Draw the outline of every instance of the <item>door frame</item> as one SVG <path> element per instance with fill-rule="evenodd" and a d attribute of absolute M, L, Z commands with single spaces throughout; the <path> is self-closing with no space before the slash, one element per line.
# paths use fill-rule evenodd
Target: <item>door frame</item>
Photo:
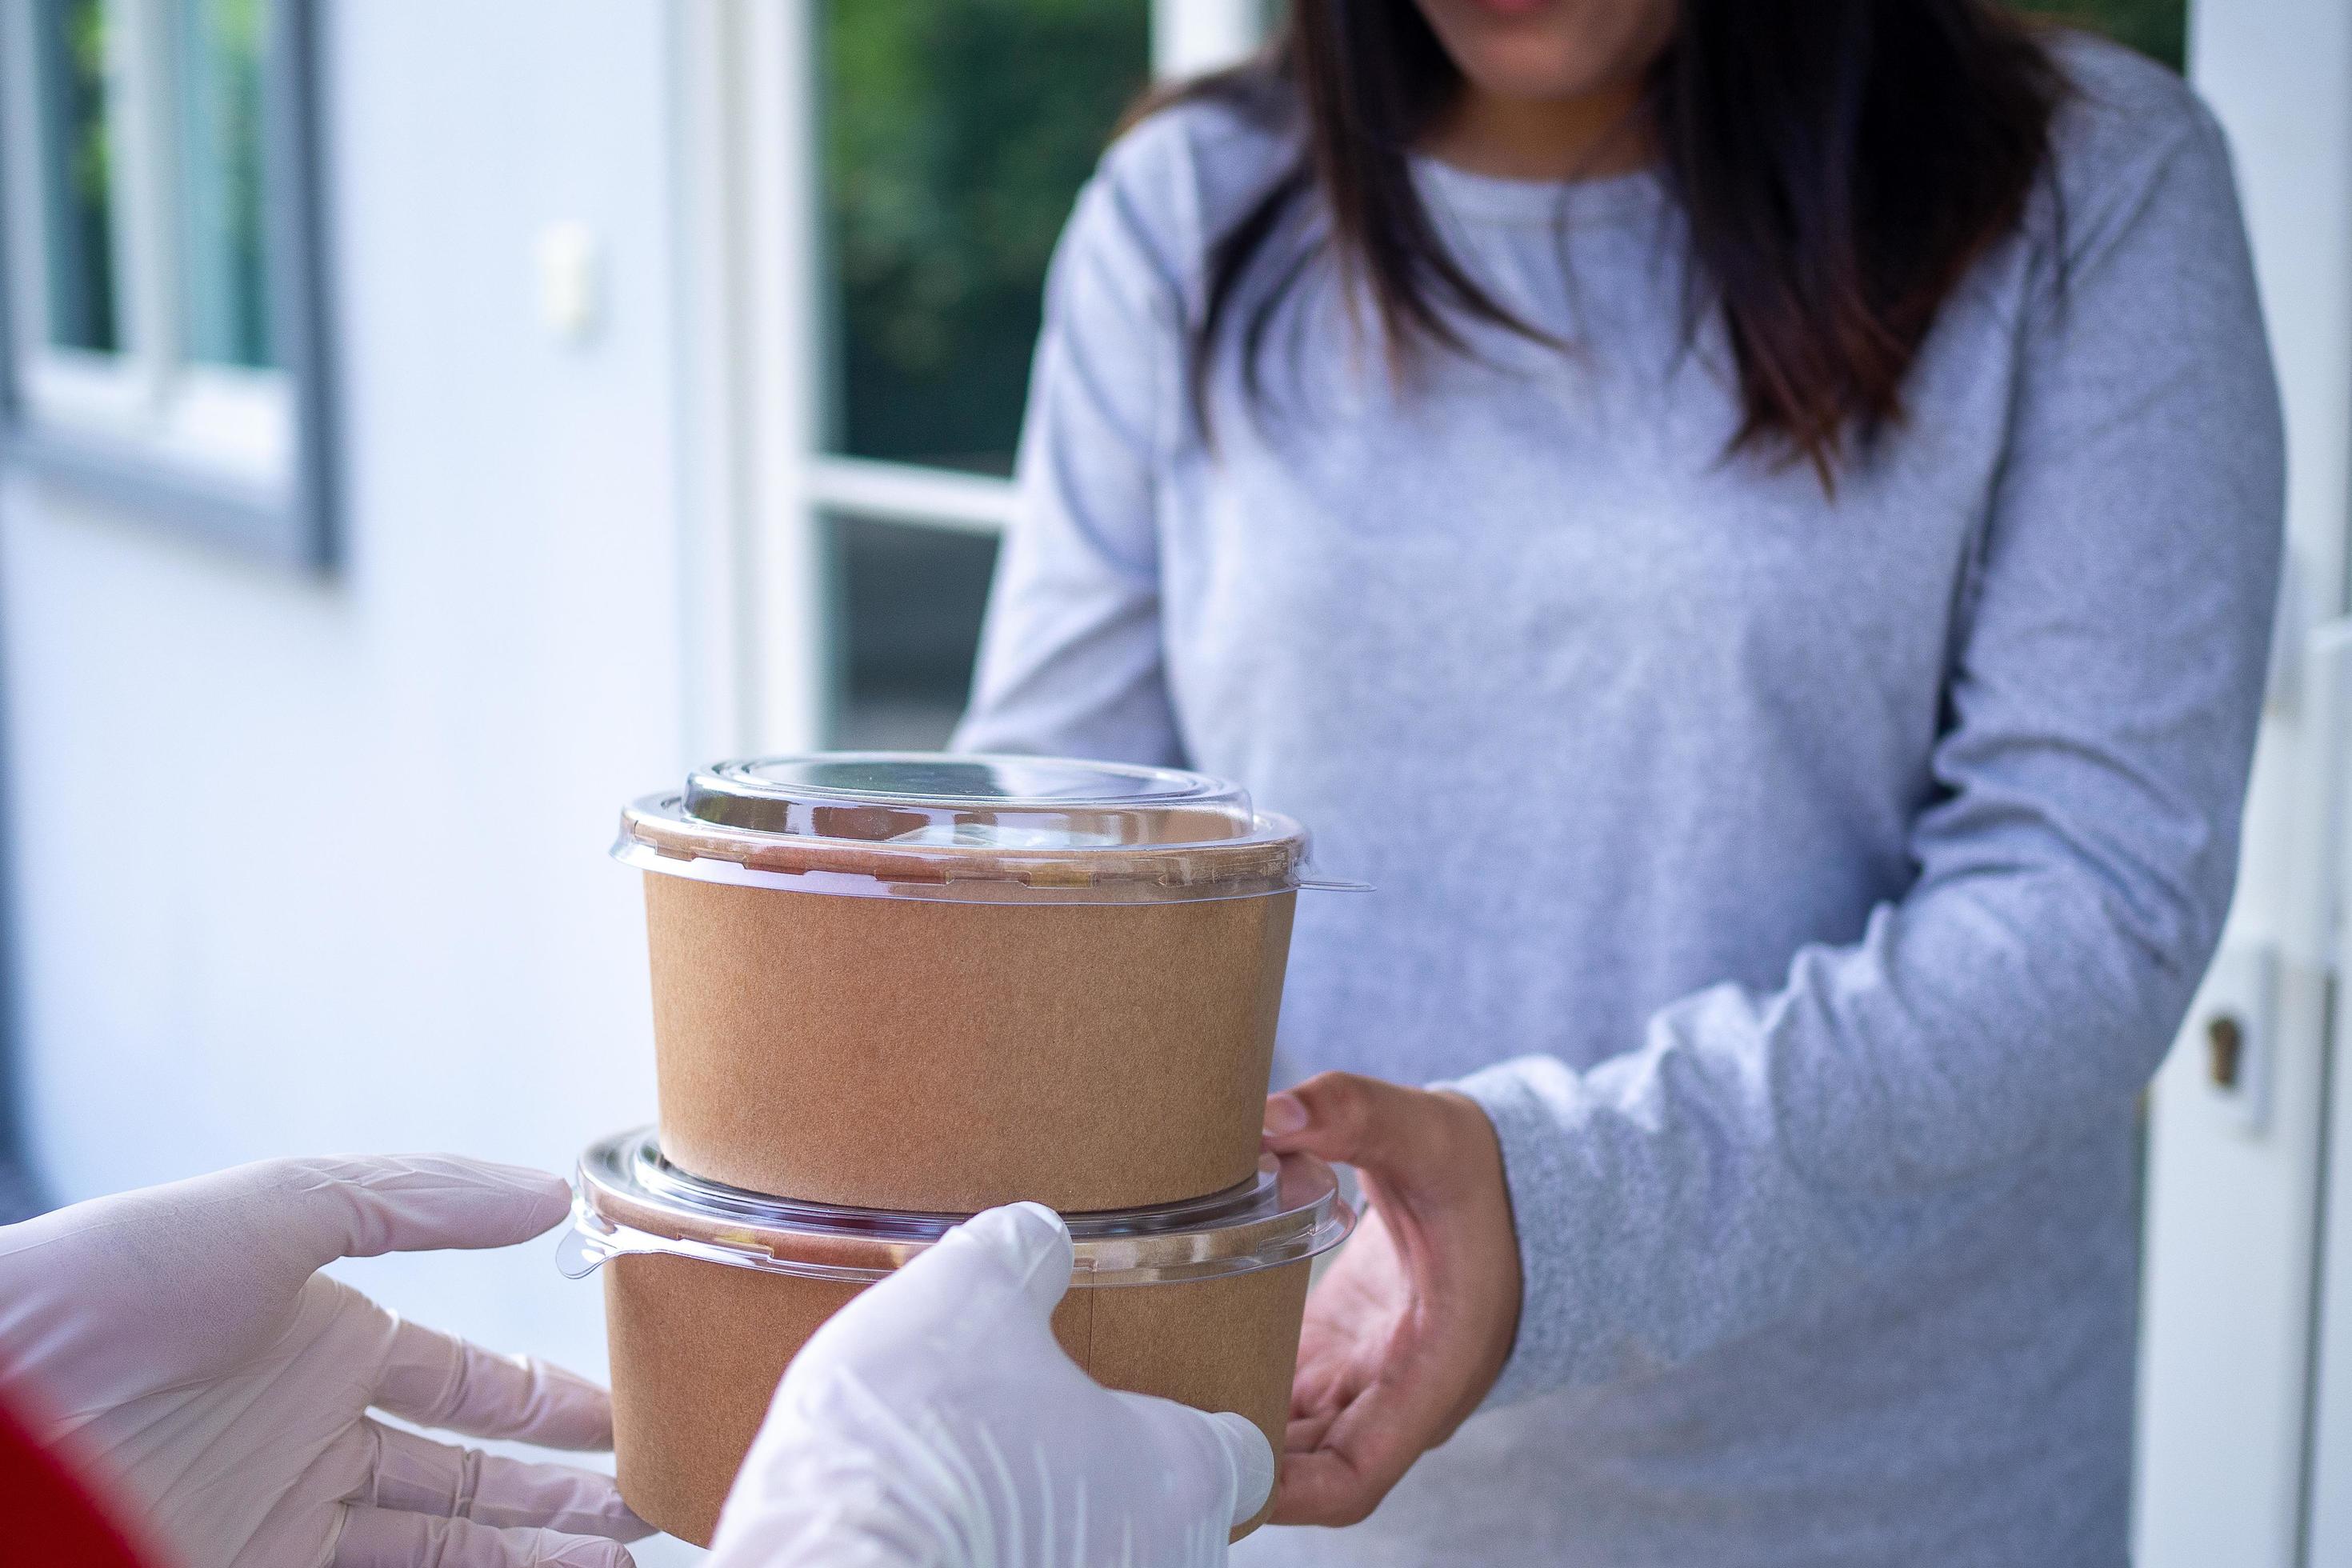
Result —
<path fill-rule="evenodd" d="M 2338 0 L 2231 0 L 2190 7 L 2190 76 L 2231 136 L 2284 403 L 2288 437 L 2287 561 L 2279 638 L 2247 816 L 2240 888 L 2217 964 L 2151 1097 L 2135 1523 L 2136 1560 L 2144 1568 L 2288 1568 L 2352 1560 L 2340 1480 L 2317 1487 L 2315 1457 L 2343 1451 L 2352 1431 L 2352 1245 L 2322 1250 L 2322 1200 L 2328 1168 L 2327 1088 L 2348 879 L 2333 847 L 2346 843 L 2347 717 L 2352 714 L 2352 621 L 2347 621 L 2347 532 L 2352 496 L 2352 16 Z M 2246 1026 L 2249 1058 L 2234 1088 L 2216 1082 L 2204 1030 L 2223 1016 Z"/>

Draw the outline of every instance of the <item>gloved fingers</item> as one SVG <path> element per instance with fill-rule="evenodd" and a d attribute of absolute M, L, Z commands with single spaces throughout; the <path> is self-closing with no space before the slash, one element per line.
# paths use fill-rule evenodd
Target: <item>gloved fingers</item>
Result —
<path fill-rule="evenodd" d="M 391 1317 L 392 1341 L 371 1402 L 380 1409 L 416 1423 L 474 1436 L 520 1439 L 550 1447 L 599 1451 L 611 1447 L 610 1404 L 604 1389 L 575 1373 L 529 1356 L 501 1354 L 411 1321 Z"/>
<path fill-rule="evenodd" d="M 267 1162 L 234 1173 L 275 1198 L 272 1237 L 310 1269 L 343 1257 L 367 1257 L 393 1251 L 495 1247 L 520 1243 L 551 1228 L 569 1213 L 569 1186 L 559 1177 L 532 1169 L 444 1155 L 328 1157 Z"/>
<path fill-rule="evenodd" d="M 950 1230 L 942 1238 L 898 1271 L 898 1278 L 912 1274 L 929 1282 L 954 1274 L 968 1277 L 983 1268 L 998 1268 L 1009 1275 L 1017 1290 L 1036 1306 L 1041 1316 L 1051 1312 L 1069 1287 L 1074 1249 L 1067 1226 L 1056 1212 L 1040 1203 L 1021 1202 L 983 1211 Z"/>
<path fill-rule="evenodd" d="M 1237 1526 L 1255 1516 L 1267 1503 L 1276 1478 L 1276 1456 L 1263 1431 L 1254 1423 L 1234 1412 L 1207 1413 L 1162 1398 L 1122 1391 L 1109 1391 L 1159 1440 L 1163 1471 L 1195 1478 L 1206 1484 L 1231 1487 L 1229 1526 Z"/>
<path fill-rule="evenodd" d="M 470 1521 L 495 1528 L 540 1527 L 571 1534 L 598 1535 L 623 1541 L 637 1540 L 652 1532 L 623 1502 L 613 1477 L 576 1467 L 523 1461 L 446 1444 L 371 1420 L 364 1425 L 374 1447 L 366 1491 L 352 1500 L 357 1504 Z"/>
<path fill-rule="evenodd" d="M 970 1380 L 1015 1348 L 1043 1350 L 1077 1379 L 1085 1376 L 1053 1343 L 1049 1325 L 1054 1308 L 1068 1288 L 1073 1248 L 1061 1217 L 1042 1205 L 1022 1203 L 985 1211 L 961 1224 L 821 1326 L 789 1367 L 774 1399 L 778 1408 L 814 1395 L 849 1368 L 869 1384 L 913 1394 L 906 1381 L 912 1378 L 936 1394 L 940 1378 Z"/>
<path fill-rule="evenodd" d="M 1221 1412 L 1207 1415 L 1235 1478 L 1234 1500 L 1229 1524 L 1236 1527 L 1256 1514 L 1267 1503 L 1276 1478 L 1277 1458 L 1263 1431 L 1255 1423 L 1234 1412 Z"/>
<path fill-rule="evenodd" d="M 347 1505 L 331 1561 L 331 1568 L 634 1568 L 634 1560 L 624 1545 L 606 1538 L 567 1534 L 549 1529 L 499 1529 L 462 1519 L 455 1520 L 404 1510 Z"/>

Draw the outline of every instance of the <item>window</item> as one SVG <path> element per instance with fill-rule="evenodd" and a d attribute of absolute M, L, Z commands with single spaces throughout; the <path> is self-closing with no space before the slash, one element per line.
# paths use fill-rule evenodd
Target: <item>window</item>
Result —
<path fill-rule="evenodd" d="M 1125 109 L 1153 78 L 1221 64 L 1249 49 L 1262 22 L 1253 0 L 821 0 L 813 6 L 818 321 L 825 346 L 807 486 L 825 583 L 825 738 L 829 744 L 925 748 L 945 743 L 965 699 L 997 532 L 1013 504 L 1009 482 L 1049 255 L 1076 197 Z"/>
<path fill-rule="evenodd" d="M 1121 110 L 1150 81 L 1150 17 L 1129 0 L 898 0 L 891 5 L 831 0 L 820 16 L 824 256 L 835 329 L 828 446 L 843 454 L 1008 475 L 1046 263 L 1076 189 L 1088 174 Z"/>
<path fill-rule="evenodd" d="M 0 179 L 7 232 L 5 413 L 8 450 L 18 462 L 122 499 L 158 517 L 284 559 L 320 564 L 327 554 L 325 448 L 309 92 L 311 0 L 16 0 L 5 11 L 5 160 Z"/>
<path fill-rule="evenodd" d="M 929 750 L 944 744 L 965 705 L 998 542 L 992 531 L 951 529 L 846 517 L 829 519 L 827 543 L 835 578 L 841 642 L 831 744 L 853 750 Z"/>

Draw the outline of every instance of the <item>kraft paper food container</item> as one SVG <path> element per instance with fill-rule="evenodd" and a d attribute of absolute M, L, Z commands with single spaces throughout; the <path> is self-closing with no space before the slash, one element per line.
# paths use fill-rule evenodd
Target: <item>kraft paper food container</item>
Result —
<path fill-rule="evenodd" d="M 672 1534 L 707 1545 L 724 1498 L 786 1365 L 814 1330 L 859 1290 L 916 1256 L 962 1215 L 886 1212 L 782 1200 L 701 1180 L 666 1162 L 650 1129 L 604 1141 L 583 1154 L 576 1178 L 573 1224 L 562 1241 L 560 1265 L 573 1279 L 604 1269 L 618 1484 L 637 1515 Z M 1056 1338 L 1076 1361 L 1105 1384 L 1248 1416 L 1281 1450 L 1310 1259 L 1343 1240 L 1355 1219 L 1328 1167 L 1309 1156 L 1264 1157 L 1251 1177 L 1225 1194 L 1154 1208 L 1069 1216 L 1076 1255 L 1071 1287 L 1053 1319 Z"/>
<path fill-rule="evenodd" d="M 1026 1198 L 1071 1213 L 1168 1203 L 1231 1188 L 1253 1173 L 1297 889 L 1306 880 L 1307 835 L 1290 819 L 1256 811 L 1238 787 L 1194 773 L 1052 759 L 898 753 L 824 753 L 719 764 L 625 810 L 614 858 L 645 872 L 662 1142 L 671 1160 L 701 1176 L 748 1189 L 863 1207 L 965 1212 Z"/>

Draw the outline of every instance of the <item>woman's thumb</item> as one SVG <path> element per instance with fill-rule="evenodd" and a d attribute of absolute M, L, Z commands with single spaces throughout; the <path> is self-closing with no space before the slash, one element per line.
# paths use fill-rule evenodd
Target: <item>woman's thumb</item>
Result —
<path fill-rule="evenodd" d="M 1397 1162 L 1412 1123 L 1411 1102 L 1420 1092 L 1352 1073 L 1326 1071 L 1287 1091 L 1268 1096 L 1263 1125 L 1263 1144 L 1276 1152 L 1308 1152 L 1324 1159 L 1378 1170 Z"/>

